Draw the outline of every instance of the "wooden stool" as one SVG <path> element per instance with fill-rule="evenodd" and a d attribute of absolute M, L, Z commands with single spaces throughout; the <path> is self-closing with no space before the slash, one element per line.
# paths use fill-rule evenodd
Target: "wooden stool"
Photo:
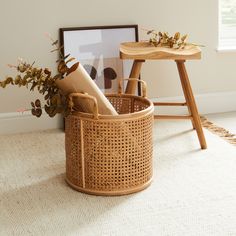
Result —
<path fill-rule="evenodd" d="M 130 78 L 139 78 L 141 68 L 142 64 L 146 60 L 173 60 L 176 62 L 183 91 L 185 98 L 186 102 L 182 103 L 158 102 L 154 102 L 154 106 L 187 106 L 190 115 L 185 116 L 163 115 L 155 115 L 154 118 L 157 119 L 191 119 L 193 127 L 197 133 L 201 148 L 206 150 L 207 146 L 201 123 L 191 86 L 185 66 L 185 60 L 201 59 L 201 52 L 199 48 L 195 46 L 187 46 L 183 49 L 175 49 L 160 47 L 155 47 L 151 45 L 147 42 L 132 42 L 128 43 L 122 43 L 120 47 L 120 59 L 132 59 L 134 60 L 132 68 L 130 75 Z M 126 93 L 130 94 L 134 94 L 136 90 L 137 85 L 137 81 L 129 81 L 126 88 Z"/>

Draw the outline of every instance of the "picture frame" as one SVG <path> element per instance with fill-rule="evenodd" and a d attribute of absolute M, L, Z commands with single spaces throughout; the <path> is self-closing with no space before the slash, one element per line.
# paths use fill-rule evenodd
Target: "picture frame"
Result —
<path fill-rule="evenodd" d="M 69 54 L 82 64 L 88 73 L 102 91 L 104 93 L 118 93 L 118 85 L 121 78 L 128 78 L 132 67 L 132 60 L 121 60 L 119 51 L 120 43 L 125 42 L 138 42 L 138 25 L 114 25 L 112 26 L 99 26 L 79 27 L 59 28 L 60 38 L 60 44 L 62 47 L 62 52 L 64 56 Z"/>

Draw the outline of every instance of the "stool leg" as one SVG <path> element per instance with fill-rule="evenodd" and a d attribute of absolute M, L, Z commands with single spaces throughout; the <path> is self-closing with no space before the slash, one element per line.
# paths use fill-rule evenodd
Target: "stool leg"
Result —
<path fill-rule="evenodd" d="M 187 89 L 185 85 L 185 83 L 183 83 L 182 79 L 180 79 L 181 83 L 183 92 L 187 106 L 189 114 L 190 114 L 191 117 L 192 115 L 192 113 L 190 108 L 190 104 L 187 93 Z M 177 62 L 179 61 L 176 61 L 177 65 L 177 66 L 179 73 L 180 78 L 182 77 L 181 65 L 180 67 L 179 64 L 181 64 Z M 191 119 L 191 124 L 192 122 L 193 129 L 195 129 L 195 127 L 193 119 Z"/>
<path fill-rule="evenodd" d="M 129 78 L 137 78 L 137 79 L 139 78 L 141 69 L 143 62 L 146 62 L 143 60 L 135 60 L 133 63 L 133 64 Z M 137 86 L 137 81 L 128 81 L 127 86 L 125 92 L 127 94 L 135 94 L 135 93 Z"/>
<path fill-rule="evenodd" d="M 180 77 L 181 82 L 186 99 L 186 101 L 188 108 L 191 113 L 190 114 L 192 117 L 193 123 L 197 133 L 200 144 L 202 149 L 206 149 L 208 147 L 207 146 L 201 123 L 197 108 L 196 103 L 194 97 L 189 79 L 187 73 L 185 66 L 185 61 L 176 61 Z"/>

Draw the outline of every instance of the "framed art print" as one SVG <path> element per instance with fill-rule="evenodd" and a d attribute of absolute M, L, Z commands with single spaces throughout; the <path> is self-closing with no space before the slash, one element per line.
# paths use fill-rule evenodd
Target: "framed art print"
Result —
<path fill-rule="evenodd" d="M 132 67 L 132 61 L 128 60 L 121 60 L 119 54 L 119 47 L 122 42 L 133 42 L 138 41 L 138 25 L 120 25 L 118 26 L 101 26 L 87 27 L 65 28 L 60 28 L 60 42 L 63 46 L 62 50 L 64 55 L 69 54 L 82 64 L 91 77 L 102 91 L 106 93 L 116 93 L 118 90 L 118 83 L 120 78 L 128 78 Z"/>

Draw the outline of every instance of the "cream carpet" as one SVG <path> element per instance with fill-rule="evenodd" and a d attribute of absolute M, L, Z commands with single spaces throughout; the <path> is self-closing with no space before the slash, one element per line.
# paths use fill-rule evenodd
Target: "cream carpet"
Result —
<path fill-rule="evenodd" d="M 236 148 L 218 137 L 205 130 L 206 137 L 209 148 L 204 151 L 200 150 L 195 133 L 190 130 L 190 123 L 183 121 L 159 121 L 155 123 L 154 142 L 154 180 L 151 186 L 142 192 L 122 197 L 96 197 L 77 192 L 68 187 L 64 181 L 65 164 L 64 143 L 64 133 L 58 130 L 34 133 L 0 136 L 0 235 L 45 235 L 114 236 L 129 236 L 133 235 L 142 236 L 212 236 L 231 236 L 236 235 Z"/>
<path fill-rule="evenodd" d="M 236 134 L 236 113 L 235 111 L 233 112 L 222 113 L 214 114 L 209 114 L 205 116 L 205 117 L 216 125 L 222 127 L 223 127 L 231 133 L 234 134 Z"/>

